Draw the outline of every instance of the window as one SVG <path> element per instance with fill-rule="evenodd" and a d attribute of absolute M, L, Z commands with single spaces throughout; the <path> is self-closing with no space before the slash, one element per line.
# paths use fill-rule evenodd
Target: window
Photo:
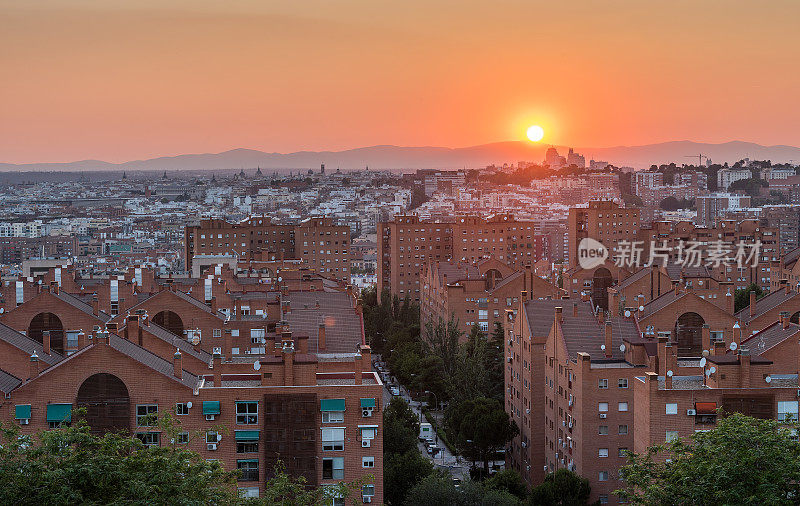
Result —
<path fill-rule="evenodd" d="M 629 434 L 628 433 L 628 426 L 626 425 L 619 425 L 618 430 L 618 434 L 623 435 Z"/>
<path fill-rule="evenodd" d="M 371 457 L 362 457 L 362 467 L 365 468 L 374 468 L 375 462 L 375 457 L 369 456 Z"/>
<path fill-rule="evenodd" d="M 220 439 L 220 437 L 218 433 L 213 431 L 210 431 L 206 432 L 206 443 L 217 443 Z"/>
<path fill-rule="evenodd" d="M 608 379 L 599 379 L 598 384 L 598 388 L 603 389 L 607 389 L 608 387 Z"/>
<path fill-rule="evenodd" d="M 322 479 L 343 479 L 344 475 L 344 457 L 336 457 L 334 458 L 323 458 L 322 475 Z"/>
<path fill-rule="evenodd" d="M 618 450 L 618 457 L 622 458 L 626 458 L 627 456 L 628 448 L 626 447 L 619 447 Z"/>
<path fill-rule="evenodd" d="M 176 403 L 176 407 L 175 411 L 176 415 L 188 415 L 189 413 L 189 409 L 186 403 Z"/>
<path fill-rule="evenodd" d="M 777 421 L 798 421 L 798 401 L 778 401 L 778 408 Z"/>
<path fill-rule="evenodd" d="M 158 412 L 158 406 L 155 404 L 150 404 L 146 405 L 136 405 L 137 415 L 137 426 L 155 426 Z"/>
<path fill-rule="evenodd" d="M 213 337 L 217 338 L 221 337 L 222 333 L 222 330 L 220 329 L 213 329 L 212 336 L 213 334 Z"/>
<path fill-rule="evenodd" d="M 370 484 L 366 485 L 362 485 L 362 496 L 369 497 L 373 497 L 375 492 L 374 491 L 374 485 Z"/>
<path fill-rule="evenodd" d="M 177 441 L 176 439 L 177 444 L 188 444 L 189 440 L 189 433 L 187 432 L 177 433 Z"/>
<path fill-rule="evenodd" d="M 238 489 L 239 497 L 244 498 L 259 498 L 259 491 L 258 487 L 247 487 Z"/>
<path fill-rule="evenodd" d="M 241 472 L 238 481 L 259 481 L 259 468 L 257 459 L 248 459 L 246 460 L 237 460 L 237 469 Z"/>
<path fill-rule="evenodd" d="M 345 428 L 322 428 L 322 435 L 323 451 L 342 451 L 344 448 L 344 440 Z"/>
<path fill-rule="evenodd" d="M 672 442 L 678 439 L 678 432 L 676 431 L 666 431 L 665 438 L 665 442 Z"/>
<path fill-rule="evenodd" d="M 598 453 L 598 457 L 603 458 L 608 457 L 609 452 L 608 448 L 600 448 Z"/>
<path fill-rule="evenodd" d="M 608 472 L 606 471 L 600 471 L 598 475 L 598 480 L 601 481 L 607 481 L 608 479 Z"/>
<path fill-rule="evenodd" d="M 236 401 L 236 424 L 258 424 L 258 403 L 255 401 Z"/>
<path fill-rule="evenodd" d="M 607 412 L 609 408 L 607 402 L 601 402 L 599 403 L 598 404 L 598 408 L 599 412 Z"/>
<path fill-rule="evenodd" d="M 618 379 L 618 388 L 628 388 L 628 379 L 626 378 L 622 378 Z"/>
<path fill-rule="evenodd" d="M 136 436 L 144 445 L 149 446 L 159 446 L 160 438 L 160 433 L 156 432 L 149 432 L 147 433 L 137 433 Z"/>
<path fill-rule="evenodd" d="M 609 434 L 609 430 L 607 425 L 600 425 L 599 428 L 598 434 L 601 435 L 607 435 Z"/>
<path fill-rule="evenodd" d="M 628 410 L 628 403 L 626 402 L 619 402 L 618 405 L 618 411 L 623 412 L 629 411 Z"/>
<path fill-rule="evenodd" d="M 666 414 L 668 415 L 677 414 L 678 409 L 677 407 L 677 403 L 667 403 L 666 406 Z"/>
<path fill-rule="evenodd" d="M 608 504 L 608 495 L 606 494 L 602 494 L 600 495 L 599 496 L 599 503 L 602 504 Z"/>

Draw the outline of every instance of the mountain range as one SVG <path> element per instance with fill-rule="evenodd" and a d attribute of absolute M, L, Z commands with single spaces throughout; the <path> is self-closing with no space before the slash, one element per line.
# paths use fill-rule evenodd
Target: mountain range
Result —
<path fill-rule="evenodd" d="M 425 168 L 451 169 L 464 168 L 478 168 L 493 164 L 516 163 L 520 161 L 541 162 L 549 145 L 517 141 L 508 141 L 461 148 L 429 147 L 409 147 L 382 145 L 339 151 L 303 151 L 291 153 L 273 153 L 241 148 L 218 153 L 188 154 L 117 163 L 92 160 L 58 163 L 36 163 L 18 164 L 0 163 L 0 171 L 35 171 L 192 170 L 236 170 L 260 167 L 265 170 L 282 172 L 301 169 L 318 169 L 323 162 L 328 169 L 356 170 L 368 167 L 372 169 L 409 170 Z M 672 141 L 648 145 L 595 148 L 576 147 L 575 151 L 584 155 L 588 163 L 590 159 L 601 160 L 620 166 L 646 168 L 651 165 L 674 162 L 679 165 L 686 163 L 697 163 L 699 153 L 717 163 L 732 162 L 745 158 L 800 163 L 800 147 L 782 145 L 766 146 L 749 142 L 735 141 L 717 144 L 688 141 Z M 557 148 L 560 154 L 565 155 L 568 148 L 564 146 L 552 146 Z"/>

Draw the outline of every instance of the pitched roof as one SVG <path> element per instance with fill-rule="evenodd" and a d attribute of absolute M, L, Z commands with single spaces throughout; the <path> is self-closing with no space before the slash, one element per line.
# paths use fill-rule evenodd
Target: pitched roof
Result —
<path fill-rule="evenodd" d="M 360 315 L 351 307 L 350 298 L 345 292 L 292 292 L 289 296 L 291 303 L 291 311 L 283 317 L 289 323 L 289 329 L 295 334 L 309 337 L 309 353 L 355 353 L 357 346 L 364 343 L 363 327 Z M 326 349 L 318 351 L 319 325 L 325 323 Z M 320 303 L 320 308 L 315 308 L 317 299 Z"/>
<path fill-rule="evenodd" d="M 152 369 L 181 383 L 188 388 L 196 388 L 200 380 L 199 377 L 184 370 L 181 379 L 174 376 L 174 367 L 172 363 L 160 357 L 130 341 L 116 335 L 110 333 L 109 338 L 109 346 L 138 362 Z"/>
<path fill-rule="evenodd" d="M 46 363 L 48 366 L 53 365 L 63 360 L 63 356 L 52 350 L 49 355 L 44 353 L 42 344 L 17 331 L 12 328 L 0 323 L 0 340 L 14 346 L 29 355 L 35 351 L 40 361 Z"/>
<path fill-rule="evenodd" d="M 707 278 L 711 277 L 707 267 L 703 265 L 697 266 L 688 265 L 686 266 L 672 262 L 666 264 L 665 269 L 670 279 L 677 280 L 685 277 L 698 278 L 702 277 Z"/>
<path fill-rule="evenodd" d="M 148 320 L 148 325 L 142 325 L 141 328 L 150 334 L 170 344 L 178 349 L 183 353 L 190 355 L 204 362 L 210 362 L 213 356 L 204 350 L 195 347 L 184 339 L 164 328 Z M 117 331 L 120 335 L 124 328 Z"/>
<path fill-rule="evenodd" d="M 785 330 L 780 322 L 776 322 L 771 325 L 743 340 L 740 346 L 750 350 L 751 355 L 760 355 L 789 338 L 797 335 L 800 330 L 800 325 L 790 323 Z"/>
<path fill-rule="evenodd" d="M 649 267 L 644 267 L 642 268 L 626 278 L 618 284 L 618 289 L 624 289 L 629 286 L 638 281 L 647 277 L 650 273 L 652 269 Z"/>
<path fill-rule="evenodd" d="M 162 290 L 160 291 L 148 296 L 132 307 L 127 311 L 132 312 L 140 306 L 151 299 L 160 295 L 163 293 L 170 293 L 182 300 L 202 310 L 223 320 L 227 318 L 225 314 L 219 311 L 215 311 L 206 304 L 179 290 Z"/>
<path fill-rule="evenodd" d="M 97 315 L 94 315 L 93 309 L 91 305 L 84 302 L 75 296 L 60 290 L 59 293 L 50 293 L 55 297 L 64 302 L 87 314 L 106 322 L 110 321 L 113 317 L 100 310 Z"/>
<path fill-rule="evenodd" d="M 22 383 L 22 380 L 16 377 L 5 371 L 0 370 L 0 392 L 9 393 Z"/>
<path fill-rule="evenodd" d="M 752 318 L 750 316 L 750 307 L 749 305 L 734 315 L 741 323 L 747 324 L 754 319 L 759 317 L 786 302 L 797 296 L 796 292 L 791 291 L 787 294 L 785 289 L 779 289 L 765 295 L 756 301 L 755 306 L 755 312 Z"/>
<path fill-rule="evenodd" d="M 784 266 L 789 269 L 800 257 L 800 247 L 788 251 L 784 256 Z"/>

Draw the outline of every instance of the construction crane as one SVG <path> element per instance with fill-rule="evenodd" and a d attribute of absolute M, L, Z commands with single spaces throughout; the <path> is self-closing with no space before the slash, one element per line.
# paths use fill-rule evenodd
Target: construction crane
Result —
<path fill-rule="evenodd" d="M 702 168 L 702 159 L 705 158 L 707 162 L 709 159 L 709 157 L 703 154 L 699 154 L 695 155 L 685 155 L 685 157 L 692 158 L 698 158 L 700 168 L 701 166 Z"/>

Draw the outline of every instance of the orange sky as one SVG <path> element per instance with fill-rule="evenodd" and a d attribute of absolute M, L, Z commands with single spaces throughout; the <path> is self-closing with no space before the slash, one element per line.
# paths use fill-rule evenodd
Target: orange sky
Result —
<path fill-rule="evenodd" d="M 462 146 L 524 138 L 525 128 L 534 122 L 545 126 L 545 142 L 590 147 L 687 139 L 709 142 L 734 140 L 800 145 L 800 3 L 795 0 L 746 1 L 560 1 L 314 0 L 292 1 L 248 0 L 0 0 L 0 162 L 69 161 L 90 158 L 119 161 L 193 152 L 216 152 L 238 147 L 277 151 L 341 149 L 378 144 Z"/>

